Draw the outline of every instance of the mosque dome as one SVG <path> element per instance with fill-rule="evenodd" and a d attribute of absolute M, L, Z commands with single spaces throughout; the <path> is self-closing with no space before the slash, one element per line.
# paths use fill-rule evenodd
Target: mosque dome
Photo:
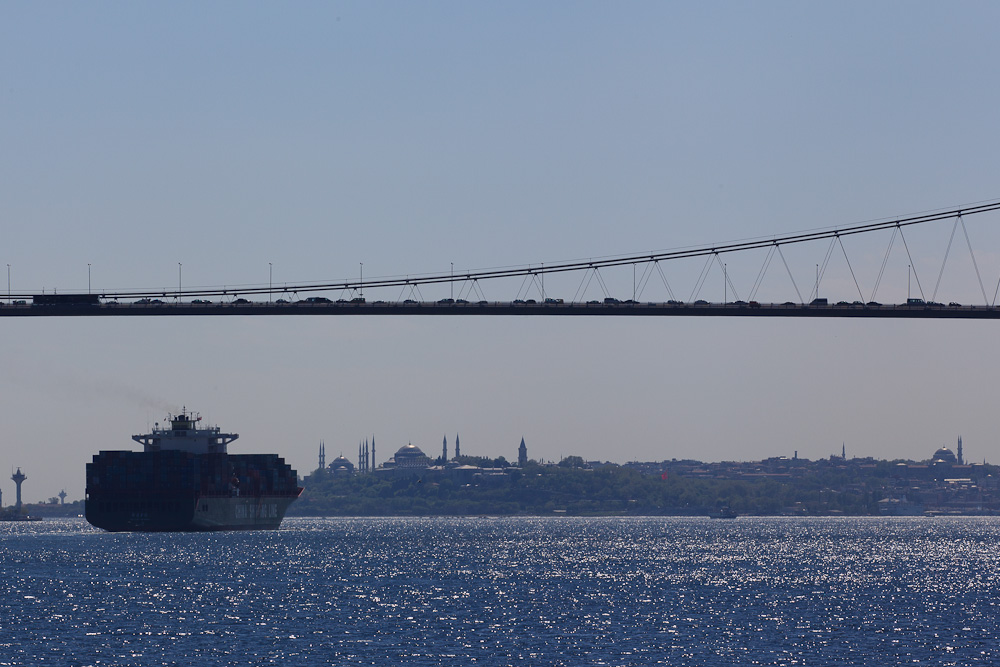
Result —
<path fill-rule="evenodd" d="M 412 444 L 408 444 L 398 449 L 394 456 L 394 462 L 396 466 L 405 467 L 427 467 L 431 461 L 420 448 Z"/>
<path fill-rule="evenodd" d="M 355 468 L 354 464 L 348 459 L 342 455 L 334 459 L 332 463 L 328 465 L 329 470 L 337 474 L 352 474 Z"/>
<path fill-rule="evenodd" d="M 947 447 L 942 447 L 936 450 L 932 458 L 933 462 L 949 463 L 953 464 L 957 463 L 957 456 Z"/>
<path fill-rule="evenodd" d="M 398 449 L 395 455 L 396 460 L 398 461 L 406 459 L 412 459 L 426 456 L 422 450 L 419 447 L 412 444 L 408 444 Z"/>

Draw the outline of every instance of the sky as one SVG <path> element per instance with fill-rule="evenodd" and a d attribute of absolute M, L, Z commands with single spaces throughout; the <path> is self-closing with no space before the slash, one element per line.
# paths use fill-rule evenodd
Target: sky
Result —
<path fill-rule="evenodd" d="M 997 3 L 985 2 L 522 2 L 490 3 L 434 2 L 1 3 L 0 13 L 0 258 L 13 292 L 154 289 L 299 283 L 385 276 L 546 263 L 704 245 L 828 228 L 999 199 Z M 278 452 L 303 475 L 316 468 L 318 444 L 355 459 L 359 440 L 375 437 L 379 464 L 408 442 L 435 456 L 459 434 L 463 453 L 515 460 L 522 436 L 531 458 L 556 461 L 571 454 L 606 461 L 751 460 L 782 455 L 821 459 L 846 447 L 848 456 L 923 459 L 961 435 L 967 459 L 1000 461 L 993 409 L 996 388 L 995 322 L 683 318 L 192 317 L 0 319 L 1 488 L 5 505 L 14 502 L 7 467 L 23 469 L 25 502 L 84 497 L 85 463 L 100 450 L 139 448 L 130 439 L 184 406 L 239 437 L 231 453 Z M 886 234 L 844 239 L 850 267 L 836 247 L 819 291 L 832 300 L 899 302 L 915 292 L 911 262 L 926 297 L 965 303 L 989 302 L 1000 278 L 1000 215 L 966 217 L 944 261 L 954 221 L 905 233 L 911 257 Z M 787 248 L 788 269 L 772 263 L 756 296 L 761 301 L 797 301 L 811 290 L 828 246 Z M 733 299 L 717 266 L 697 291 L 700 261 L 661 266 L 676 298 Z M 598 283 L 568 275 L 546 277 L 547 296 L 603 299 Z M 764 257 L 727 256 L 726 272 L 746 299 Z M 612 296 L 632 297 L 632 271 L 601 272 Z M 525 291 L 517 282 L 482 284 L 486 299 L 509 301 Z M 659 274 L 641 291 L 643 301 L 669 298 Z M 451 296 L 441 286 L 420 288 L 424 300 Z M 980 287 L 965 239 L 967 232 L 983 279 Z M 871 298 L 888 247 L 885 276 Z M 411 296 L 365 292 L 368 299 Z"/>

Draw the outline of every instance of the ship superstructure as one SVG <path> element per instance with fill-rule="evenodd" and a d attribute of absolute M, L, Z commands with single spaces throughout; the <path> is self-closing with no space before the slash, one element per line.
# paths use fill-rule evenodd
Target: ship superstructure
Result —
<path fill-rule="evenodd" d="M 179 415 L 168 415 L 169 429 L 160 427 L 159 423 L 155 424 L 151 433 L 131 436 L 134 441 L 143 445 L 145 453 L 166 450 L 173 450 L 189 452 L 196 454 L 226 454 L 228 444 L 238 439 L 239 434 L 221 433 L 219 427 L 197 428 L 202 418 L 196 413 L 188 413 L 185 407 Z"/>
<path fill-rule="evenodd" d="M 287 508 L 301 493 L 296 472 L 276 454 L 229 454 L 226 447 L 240 436 L 234 433 L 224 433 L 217 427 L 200 427 L 201 417 L 184 409 L 179 415 L 168 415 L 169 428 L 156 424 L 150 433 L 131 436 L 133 440 L 143 445 L 143 451 L 101 451 L 87 466 L 86 517 L 91 524 L 110 531 L 180 531 L 270 529 L 278 528 Z"/>

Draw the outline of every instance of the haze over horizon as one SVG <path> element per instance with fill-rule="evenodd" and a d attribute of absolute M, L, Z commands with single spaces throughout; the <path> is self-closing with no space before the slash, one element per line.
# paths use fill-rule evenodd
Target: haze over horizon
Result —
<path fill-rule="evenodd" d="M 13 2 L 0 5 L 1 262 L 14 292 L 161 288 L 306 282 L 369 277 L 517 265 L 677 248 L 830 227 L 1000 199 L 996 122 L 999 7 L 992 3 L 552 3 L 399 5 L 386 3 L 91 5 Z M 2 318 L 3 467 L 22 467 L 25 502 L 84 497 L 84 466 L 99 449 L 135 449 L 130 437 L 184 406 L 239 437 L 231 452 L 277 452 L 304 476 L 316 466 L 318 444 L 354 459 L 359 441 L 375 435 L 380 463 L 409 441 L 434 457 L 460 433 L 463 453 L 513 459 L 523 436 L 531 458 L 752 460 L 783 455 L 817 459 L 847 448 L 848 456 L 923 459 L 962 436 L 967 460 L 996 460 L 994 322 L 695 318 L 197 317 L 193 318 Z M 1000 277 L 1000 215 L 965 220 L 988 298 Z M 937 300 L 982 303 L 981 290 L 959 231 Z M 934 285 L 951 229 L 947 223 L 906 237 L 927 290 Z M 883 261 L 889 237 L 844 240 L 863 291 L 870 289 Z M 877 300 L 896 304 L 908 296 L 909 259 L 894 248 Z M 850 273 L 836 255 L 820 292 L 834 300 L 859 298 Z M 789 251 L 790 269 L 804 292 L 827 247 Z M 771 267 L 759 299 L 799 300 L 783 269 Z M 700 263 L 663 268 L 682 300 L 693 294 Z M 762 257 L 729 260 L 728 271 L 741 291 L 752 285 Z M 580 277 L 546 277 L 546 293 L 568 299 L 580 289 Z M 614 296 L 631 297 L 631 270 L 604 274 Z M 490 299 L 515 299 L 517 283 L 484 286 Z M 700 298 L 723 300 L 723 278 L 715 271 Z M 666 300 L 664 285 L 653 280 L 643 299 Z M 2 474 L 3 503 L 13 503 L 14 484 Z M 420 289 L 428 300 L 449 297 L 446 287 Z"/>

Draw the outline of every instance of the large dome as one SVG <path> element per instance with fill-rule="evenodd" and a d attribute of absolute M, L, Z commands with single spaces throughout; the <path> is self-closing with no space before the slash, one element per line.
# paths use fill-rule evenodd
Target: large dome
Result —
<path fill-rule="evenodd" d="M 426 456 L 419 447 L 411 444 L 408 444 L 398 449 L 395 455 L 397 461 L 410 458 L 416 458 Z"/>
<path fill-rule="evenodd" d="M 417 468 L 425 468 L 429 466 L 430 460 L 418 446 L 408 444 L 398 449 L 391 461 L 390 467 Z"/>
<path fill-rule="evenodd" d="M 933 459 L 934 462 L 952 463 L 957 463 L 957 456 L 947 447 L 942 447 L 934 452 Z"/>

